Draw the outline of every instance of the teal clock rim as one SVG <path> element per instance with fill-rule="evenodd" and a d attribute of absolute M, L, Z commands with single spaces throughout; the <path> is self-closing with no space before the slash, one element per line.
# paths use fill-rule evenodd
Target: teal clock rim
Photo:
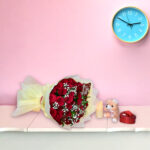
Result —
<path fill-rule="evenodd" d="M 145 38 L 149 30 L 149 20 L 145 12 L 137 7 L 133 6 L 125 6 L 127 7 L 123 7 L 116 12 L 113 16 L 112 23 L 112 28 L 113 32 L 117 38 L 118 39 L 123 42 L 128 43 L 135 43 L 140 41 Z M 138 10 L 142 12 L 146 18 L 147 22 L 148 26 L 147 24 L 147 29 L 144 35 L 139 39 L 135 41 L 131 41 L 131 42 L 123 40 L 116 35 L 118 34 L 115 33 L 113 25 L 114 19 L 118 12 L 126 8 L 133 8 Z"/>

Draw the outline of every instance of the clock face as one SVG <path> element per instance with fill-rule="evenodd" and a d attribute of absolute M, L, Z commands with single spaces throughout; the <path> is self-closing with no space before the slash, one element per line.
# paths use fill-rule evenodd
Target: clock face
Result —
<path fill-rule="evenodd" d="M 125 42 L 131 43 L 136 42 L 144 38 L 148 31 L 149 25 L 148 20 L 144 13 L 140 10 L 138 8 L 130 7 L 125 7 L 117 12 L 113 19 L 112 26 L 113 26 L 113 30 L 117 37 L 121 40 Z"/>

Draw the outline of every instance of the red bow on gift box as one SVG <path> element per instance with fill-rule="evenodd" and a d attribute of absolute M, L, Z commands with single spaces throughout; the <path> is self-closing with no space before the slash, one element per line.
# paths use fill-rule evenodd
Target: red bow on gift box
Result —
<path fill-rule="evenodd" d="M 132 112 L 128 111 L 124 111 L 120 113 L 120 122 L 128 124 L 134 124 L 136 119 L 136 117 Z"/>

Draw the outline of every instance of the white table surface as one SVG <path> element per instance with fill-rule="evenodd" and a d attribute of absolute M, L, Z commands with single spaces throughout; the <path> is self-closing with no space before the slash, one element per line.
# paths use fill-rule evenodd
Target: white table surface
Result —
<path fill-rule="evenodd" d="M 95 149 L 102 150 L 150 150 L 150 132 L 123 132 L 103 133 L 49 133 L 34 133 L 14 132 L 1 132 L 0 135 L 0 149 L 3 150 L 31 150 L 35 149 L 36 150 L 76 150 L 80 149 L 85 150 L 97 150 Z"/>

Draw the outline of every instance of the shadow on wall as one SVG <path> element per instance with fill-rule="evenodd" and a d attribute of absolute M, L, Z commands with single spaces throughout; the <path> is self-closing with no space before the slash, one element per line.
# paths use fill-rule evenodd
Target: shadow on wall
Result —
<path fill-rule="evenodd" d="M 121 41 L 115 37 L 115 38 L 119 45 L 120 44 L 122 46 L 127 47 L 125 48 L 130 48 L 128 47 L 133 48 L 144 46 L 143 45 L 147 42 L 148 42 L 149 39 L 150 41 L 149 34 L 150 36 L 149 32 L 148 32 L 145 38 L 144 38 L 140 41 L 136 43 L 126 43 Z"/>

